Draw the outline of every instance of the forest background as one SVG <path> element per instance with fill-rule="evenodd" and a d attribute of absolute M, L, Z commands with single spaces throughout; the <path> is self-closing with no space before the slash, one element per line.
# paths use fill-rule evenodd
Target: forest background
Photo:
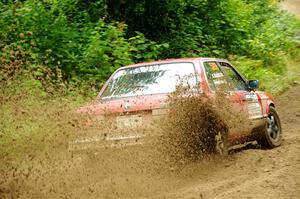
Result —
<path fill-rule="evenodd" d="M 248 78 L 261 80 L 261 89 L 269 91 L 276 95 L 280 93 L 290 86 L 299 82 L 300 60 L 300 23 L 298 19 L 280 8 L 280 2 L 276 0 L 144 0 L 99 0 L 95 1 L 83 0 L 1 0 L 0 5 L 0 138 L 1 158 L 22 150 L 31 143 L 31 148 L 40 146 L 41 142 L 35 142 L 54 133 L 62 133 L 58 123 L 59 116 L 83 104 L 91 101 L 97 94 L 101 86 L 113 71 L 122 66 L 134 63 L 172 58 L 205 56 L 229 59 Z M 20 148 L 14 146 L 20 142 Z M 30 137 L 30 142 L 23 137 Z"/>

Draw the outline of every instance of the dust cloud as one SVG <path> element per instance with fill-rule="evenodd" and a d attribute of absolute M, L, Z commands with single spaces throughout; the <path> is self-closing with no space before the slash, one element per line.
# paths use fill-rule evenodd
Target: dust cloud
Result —
<path fill-rule="evenodd" d="M 9 128 L 3 129 L 4 133 L 9 130 L 23 133 L 32 130 L 32 136 L 27 135 L 20 139 L 6 136 L 6 142 L 1 142 L 0 185 L 0 198 L 134 198 L 154 197 L 163 193 L 171 192 L 175 189 L 182 187 L 186 180 L 198 175 L 213 173 L 224 160 L 228 158 L 217 155 L 215 137 L 220 133 L 226 137 L 229 129 L 241 123 L 243 116 L 237 118 L 238 111 L 233 108 L 226 96 L 220 94 L 213 98 L 198 93 L 194 93 L 183 89 L 177 91 L 168 97 L 168 113 L 151 126 L 149 134 L 158 135 L 148 143 L 141 145 L 106 147 L 94 150 L 69 151 L 70 141 L 83 136 L 90 137 L 97 135 L 104 136 L 108 130 L 114 131 L 110 120 L 98 121 L 93 116 L 81 115 L 77 113 L 65 103 L 58 105 L 60 101 L 40 104 L 34 108 L 30 105 L 24 105 L 20 100 L 15 105 L 11 99 L 5 103 L 7 107 L 16 105 L 24 110 L 21 114 L 17 111 L 13 115 L 15 123 L 11 123 Z M 28 122 L 32 125 L 22 131 L 15 129 Z"/>

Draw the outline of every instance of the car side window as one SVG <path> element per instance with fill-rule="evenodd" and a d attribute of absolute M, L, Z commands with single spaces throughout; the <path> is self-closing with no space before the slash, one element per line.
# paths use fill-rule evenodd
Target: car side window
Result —
<path fill-rule="evenodd" d="M 223 73 L 220 69 L 216 61 L 209 61 L 203 63 L 205 70 L 206 75 L 208 83 L 209 86 L 211 90 L 216 91 L 225 90 L 229 90 L 227 77 L 225 77 Z"/>
<path fill-rule="evenodd" d="M 220 66 L 222 70 L 228 78 L 230 87 L 235 90 L 247 90 L 246 87 L 245 81 L 242 78 L 228 63 L 224 62 L 219 62 Z"/>

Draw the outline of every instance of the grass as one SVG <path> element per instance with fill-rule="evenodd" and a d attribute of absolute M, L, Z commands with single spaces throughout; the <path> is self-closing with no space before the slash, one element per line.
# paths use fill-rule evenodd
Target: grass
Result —
<path fill-rule="evenodd" d="M 42 91 L 36 88 L 34 90 L 22 87 L 22 83 L 18 82 L 12 82 L 9 86 L 3 87 L 1 85 L 0 112 L 0 159 L 11 157 L 17 158 L 30 154 L 38 155 L 36 154 L 49 153 L 54 154 L 66 149 L 68 140 L 76 131 L 76 117 L 73 113 L 76 108 L 77 107 L 84 102 L 80 99 L 77 99 L 73 97 L 53 97 L 45 96 Z"/>

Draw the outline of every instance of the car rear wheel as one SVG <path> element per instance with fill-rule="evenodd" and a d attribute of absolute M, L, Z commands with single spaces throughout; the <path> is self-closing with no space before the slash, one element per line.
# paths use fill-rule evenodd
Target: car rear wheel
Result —
<path fill-rule="evenodd" d="M 260 139 L 258 139 L 258 143 L 262 146 L 268 148 L 274 148 L 280 146 L 282 142 L 282 132 L 280 120 L 278 115 L 274 107 L 270 107 L 269 113 L 267 118 L 266 119 L 266 123 L 263 132 L 261 132 Z"/>

